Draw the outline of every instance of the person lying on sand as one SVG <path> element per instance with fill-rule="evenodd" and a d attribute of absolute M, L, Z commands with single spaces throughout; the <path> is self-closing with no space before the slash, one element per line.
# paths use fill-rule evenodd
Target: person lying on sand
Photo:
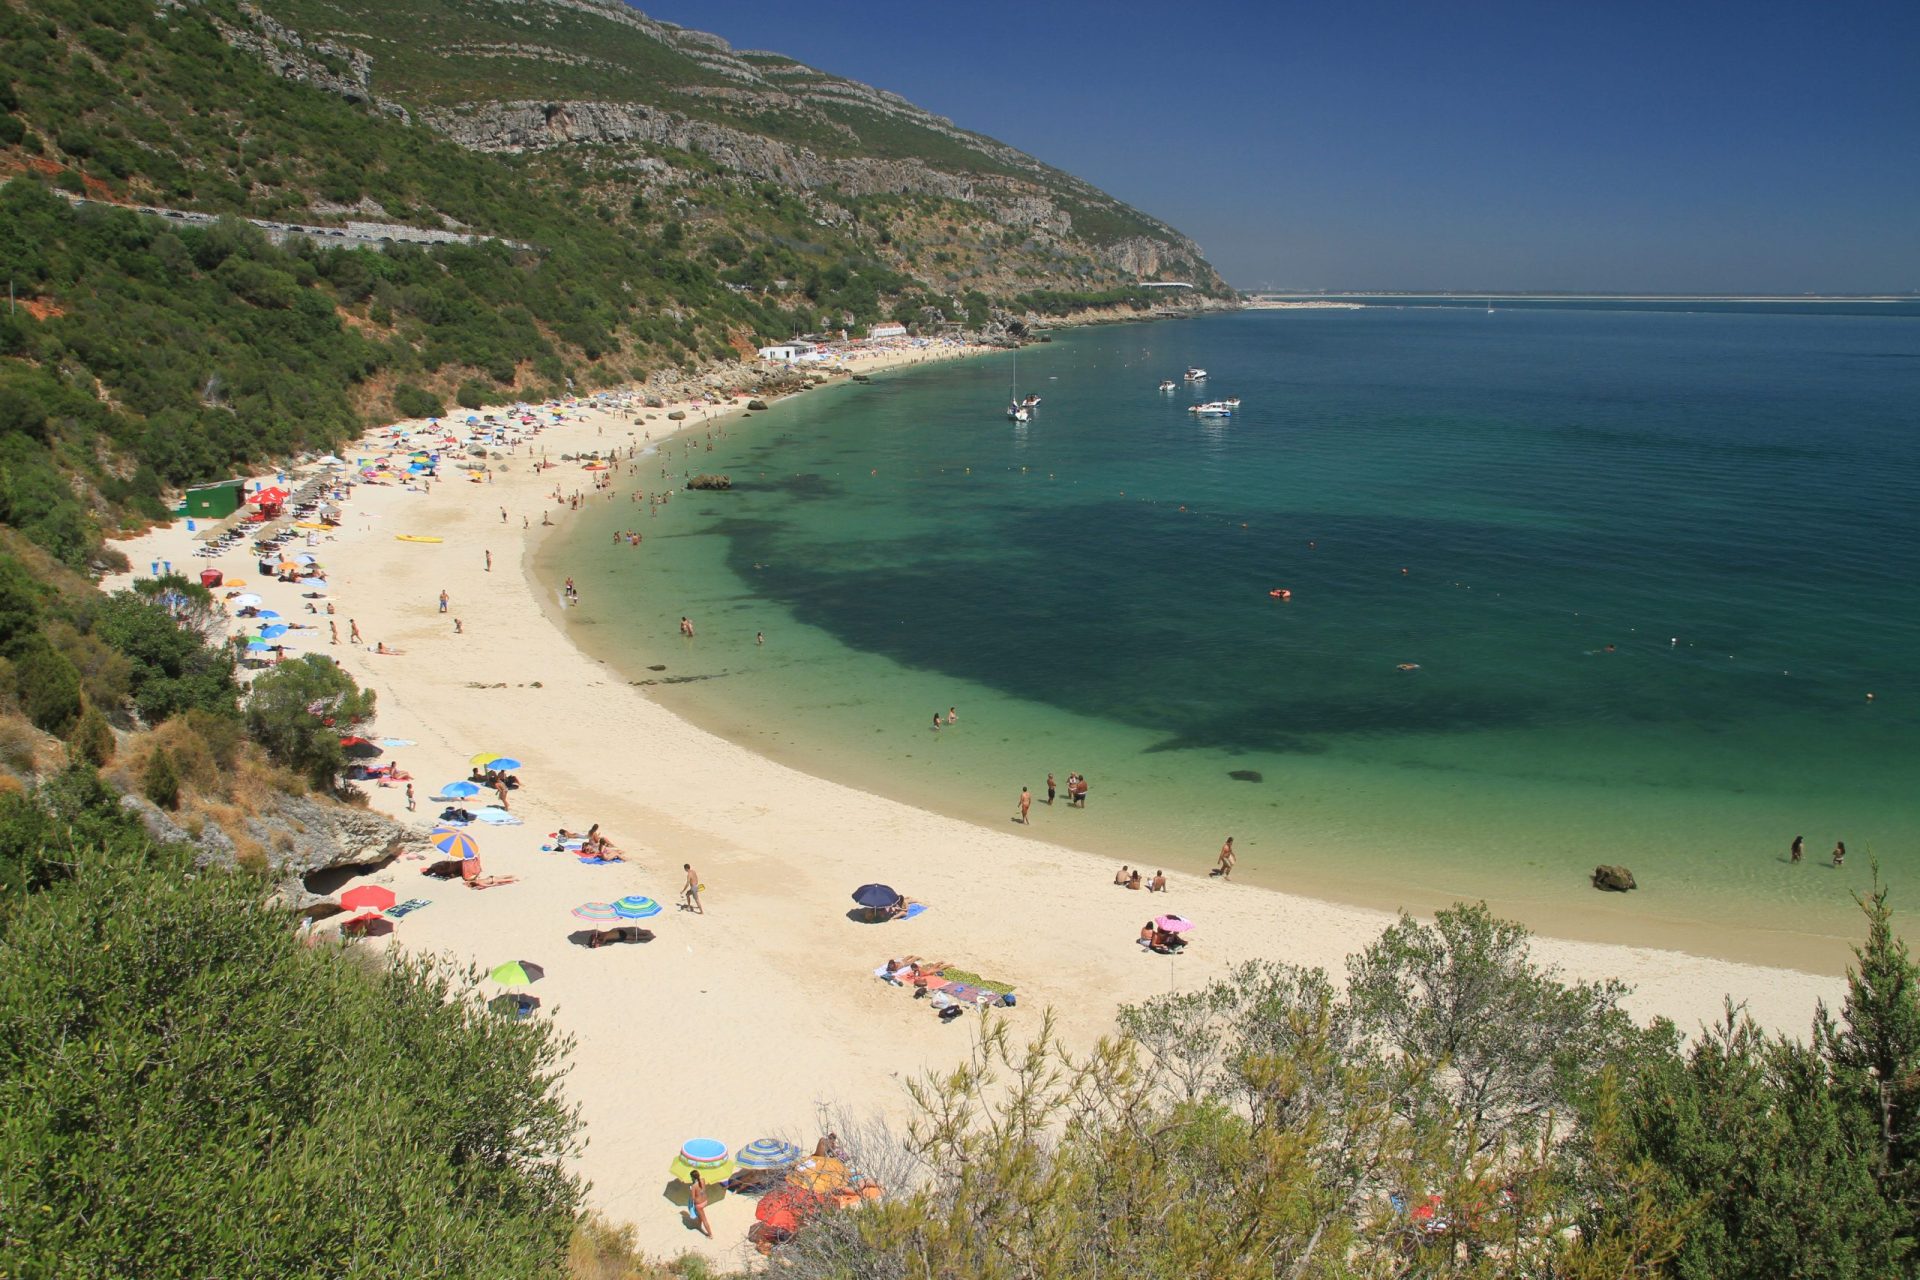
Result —
<path fill-rule="evenodd" d="M 377 642 L 373 652 L 382 655 L 398 656 L 404 654 L 405 651 L 395 648 L 387 646 L 384 642 Z"/>
<path fill-rule="evenodd" d="M 480 859 L 477 855 L 463 860 L 461 866 L 462 878 L 470 889 L 482 889 L 517 883 L 517 877 L 509 876 L 491 876 L 483 875 Z"/>
<path fill-rule="evenodd" d="M 894 902 L 884 909 L 888 919 L 897 919 L 905 916 L 913 906 L 924 905 L 904 895 L 900 895 Z"/>
<path fill-rule="evenodd" d="M 605 930 L 594 930 L 590 932 L 587 945 L 591 950 L 610 943 L 641 943 L 653 941 L 654 935 L 651 931 L 641 927 L 631 926 L 623 926 Z"/>

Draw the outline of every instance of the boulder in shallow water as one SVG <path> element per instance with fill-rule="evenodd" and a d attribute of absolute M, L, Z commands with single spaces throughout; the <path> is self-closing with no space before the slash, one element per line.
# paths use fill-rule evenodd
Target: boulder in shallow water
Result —
<path fill-rule="evenodd" d="M 1603 891 L 1624 892 L 1637 889 L 1636 879 L 1627 867 L 1616 865 L 1599 865 L 1594 870 L 1590 879 L 1594 887 Z"/>
<path fill-rule="evenodd" d="M 701 474 L 694 477 L 688 481 L 688 488 L 695 490 L 730 490 L 731 486 L 730 476 L 722 475 Z"/>

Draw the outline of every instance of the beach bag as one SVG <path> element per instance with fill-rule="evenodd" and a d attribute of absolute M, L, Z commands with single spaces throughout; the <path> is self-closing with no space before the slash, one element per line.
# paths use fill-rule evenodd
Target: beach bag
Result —
<path fill-rule="evenodd" d="M 1015 1006 L 1017 1002 L 1015 993 L 1009 992 L 1002 995 L 1001 1000 L 1002 1005 L 1008 1007 Z"/>

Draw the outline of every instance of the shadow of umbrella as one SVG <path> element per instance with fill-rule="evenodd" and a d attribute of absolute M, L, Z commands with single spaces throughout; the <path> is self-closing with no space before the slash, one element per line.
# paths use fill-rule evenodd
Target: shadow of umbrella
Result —
<path fill-rule="evenodd" d="M 394 931 L 393 923 L 378 914 L 368 913 L 354 918 L 343 923 L 340 930 L 343 935 L 355 937 L 374 937 L 391 935 Z"/>
<path fill-rule="evenodd" d="M 518 1019 L 531 1017 L 542 1004 L 540 997 L 507 992 L 488 1001 L 488 1008 L 497 1014 Z"/>

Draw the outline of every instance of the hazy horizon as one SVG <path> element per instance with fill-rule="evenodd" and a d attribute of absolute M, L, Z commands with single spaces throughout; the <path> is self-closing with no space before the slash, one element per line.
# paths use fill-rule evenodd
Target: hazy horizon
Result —
<path fill-rule="evenodd" d="M 1362 2 L 1336 9 L 1200 2 L 1179 7 L 1066 0 L 1041 8 L 988 3 L 955 13 L 824 0 L 801 11 L 765 0 L 641 3 L 646 13 L 878 86 L 1083 178 L 1193 237 L 1227 281 L 1243 290 L 1898 295 L 1920 290 L 1919 100 L 1910 73 L 1920 62 L 1920 6 L 1890 4 L 1541 7 L 1512 1 L 1450 10 Z"/>

